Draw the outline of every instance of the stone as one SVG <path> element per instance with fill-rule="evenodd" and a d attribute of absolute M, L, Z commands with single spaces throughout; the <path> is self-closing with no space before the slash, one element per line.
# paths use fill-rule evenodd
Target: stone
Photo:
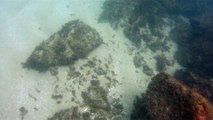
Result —
<path fill-rule="evenodd" d="M 56 113 L 50 118 L 47 119 L 50 120 L 83 120 L 80 113 L 78 109 L 78 107 L 74 107 L 70 108 L 67 109 L 63 110 L 62 110 Z"/>
<path fill-rule="evenodd" d="M 121 26 L 125 26 L 125 24 L 128 24 L 128 19 L 131 15 L 134 10 L 135 6 L 137 6 L 137 4 L 138 0 L 133 0 L 135 1 L 129 0 L 106 0 L 103 5 L 103 10 L 99 17 L 99 22 L 109 22 L 114 29 L 115 29 Z"/>
<path fill-rule="evenodd" d="M 203 78 L 193 73 L 186 70 L 179 70 L 175 72 L 175 78 L 181 81 L 185 84 L 192 89 L 196 90 L 199 93 L 213 103 L 213 81 L 211 78 L 210 80 L 208 79 Z"/>
<path fill-rule="evenodd" d="M 187 0 L 189 1 L 183 0 L 127 0 L 106 0 L 103 5 L 103 10 L 98 19 L 103 22 L 109 22 L 114 29 L 120 27 L 124 28 L 124 34 L 136 47 L 140 48 L 142 43 L 146 43 L 153 42 L 153 44 L 149 45 L 150 49 L 157 51 L 154 49 L 159 48 L 159 43 L 161 47 L 165 52 L 169 49 L 169 45 L 164 45 L 165 42 L 162 39 L 164 35 L 163 31 L 163 27 L 166 25 L 176 21 L 179 16 L 187 18 L 190 22 L 196 17 L 203 13 L 205 13 L 211 9 L 213 4 L 212 0 Z M 154 41 L 151 39 L 143 39 L 145 32 L 141 32 L 141 28 L 145 28 L 150 30 L 150 35 L 160 38 L 158 41 Z M 183 34 L 180 36 L 188 37 L 184 31 L 188 31 L 187 27 L 181 25 L 180 28 L 186 30 L 177 33 L 175 38 L 179 38 L 180 34 Z M 208 19 L 204 19 L 202 23 L 206 24 L 210 30 L 212 25 L 208 24 L 209 20 L 211 24 L 212 18 Z M 169 20 L 169 23 L 166 22 L 165 19 Z M 181 37 L 178 41 L 183 41 Z M 180 26 L 175 23 L 174 26 Z M 179 28 L 175 30 L 180 30 Z"/>
<path fill-rule="evenodd" d="M 91 107 L 89 108 L 96 110 L 94 109 L 99 110 L 101 109 L 105 111 L 110 111 L 111 109 L 111 107 L 107 97 L 108 96 L 108 92 L 103 88 L 100 85 L 99 81 L 95 80 L 93 80 L 92 79 L 91 84 L 88 88 L 87 92 L 82 92 L 82 97 L 85 103 Z"/>
<path fill-rule="evenodd" d="M 50 36 L 49 40 L 44 41 L 39 45 L 38 45 L 27 60 L 23 65 L 24 67 L 29 68 L 35 69 L 39 71 L 44 71 L 48 70 L 48 68 L 55 66 L 64 65 L 68 65 L 73 63 L 80 58 L 85 58 L 88 54 L 102 43 L 102 39 L 97 31 L 86 24 L 79 20 L 74 20 L 65 24 L 62 28 L 62 29 Z"/>
<path fill-rule="evenodd" d="M 164 54 L 159 55 L 155 56 L 155 58 L 157 62 L 156 63 L 156 67 L 157 71 L 162 72 L 166 71 L 167 67 L 167 66 L 171 66 L 172 64 L 173 63 L 169 61 Z"/>
<path fill-rule="evenodd" d="M 83 99 L 83 103 L 87 106 L 88 106 L 88 111 L 90 111 L 90 115 L 91 113 L 94 119 L 95 120 L 106 120 L 119 117 L 120 118 L 122 114 L 123 110 L 123 104 L 121 104 L 120 99 L 114 99 L 112 100 L 110 96 L 109 98 L 108 91 L 104 89 L 101 85 L 99 80 L 92 80 L 90 81 L 91 83 L 90 85 L 85 92 L 84 90 L 81 95 Z"/>
<path fill-rule="evenodd" d="M 143 65 L 143 71 L 146 75 L 151 76 L 154 74 L 153 70 L 147 65 Z"/>
<path fill-rule="evenodd" d="M 135 108 L 132 113 L 131 118 L 133 120 L 139 120 L 143 119 L 148 120 L 213 120 L 213 106 L 211 102 L 209 101 L 203 96 L 194 90 L 167 74 L 163 73 L 160 73 L 154 77 L 149 85 L 147 90 L 141 97 L 137 97 L 136 100 L 135 104 Z"/>
<path fill-rule="evenodd" d="M 143 65 L 144 61 L 144 59 L 142 55 L 138 54 L 136 54 L 133 58 L 133 63 L 135 67 L 135 68 L 139 68 Z"/>

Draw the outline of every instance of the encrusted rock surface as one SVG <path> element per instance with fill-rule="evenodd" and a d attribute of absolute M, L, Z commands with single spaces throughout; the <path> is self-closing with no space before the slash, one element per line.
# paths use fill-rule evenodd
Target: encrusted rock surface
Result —
<path fill-rule="evenodd" d="M 196 75 L 193 73 L 186 70 L 178 70 L 177 72 L 176 70 L 175 77 L 179 80 L 180 80 L 185 84 L 190 87 L 190 88 L 195 90 L 203 96 L 207 98 L 207 99 L 213 103 L 213 81 L 211 78 L 210 80 L 208 79 L 201 78 L 200 76 Z"/>
<path fill-rule="evenodd" d="M 138 0 L 133 0 L 135 1 L 129 0 L 106 0 L 103 5 L 103 11 L 99 17 L 99 22 L 109 22 L 113 28 L 118 28 L 120 26 L 125 26 L 125 24 L 127 24 L 129 18 L 133 12 L 135 7 L 136 5 L 137 7 Z"/>
<path fill-rule="evenodd" d="M 50 118 L 47 119 L 49 120 L 85 120 L 87 119 L 83 119 L 80 115 L 80 111 L 79 113 L 78 107 L 72 107 L 74 108 L 70 108 L 68 109 L 62 110 L 56 113 Z"/>
<path fill-rule="evenodd" d="M 157 55 L 159 56 L 155 56 L 156 62 L 156 70 L 160 72 L 162 72 L 166 71 L 168 65 L 169 66 L 173 65 L 173 63 L 167 59 L 165 55 Z"/>
<path fill-rule="evenodd" d="M 213 105 L 204 97 L 193 89 L 183 84 L 183 83 L 168 75 L 163 73 L 160 73 L 152 79 L 152 81 L 149 85 L 147 90 L 146 93 L 141 96 L 143 97 L 138 97 L 135 104 L 135 108 L 131 116 L 131 120 L 143 120 L 141 119 L 148 120 L 213 120 Z"/>
<path fill-rule="evenodd" d="M 108 92 L 108 91 L 103 88 L 98 80 L 91 80 L 91 83 L 85 91 L 83 91 L 81 97 L 82 95 L 83 102 L 80 106 L 76 107 L 74 106 L 57 112 L 51 117 L 47 120 L 120 120 L 123 118 L 122 113 L 123 109 L 123 105 L 120 103 L 120 99 L 114 99 L 110 101 L 108 98 L 109 97 Z M 84 106 L 83 110 L 82 111 L 82 106 Z"/>
<path fill-rule="evenodd" d="M 98 120 L 106 120 L 110 119 L 119 118 L 121 119 L 121 113 L 123 109 L 122 103 L 121 105 L 119 102 L 119 100 L 117 100 L 113 102 L 109 102 L 108 97 L 108 91 L 104 89 L 104 88 L 100 86 L 100 84 L 98 80 L 92 80 L 91 83 L 92 84 L 88 87 L 87 92 L 82 92 L 82 97 L 84 101 L 85 104 L 88 105 L 89 108 L 95 119 L 96 118 Z"/>
<path fill-rule="evenodd" d="M 50 36 L 49 40 L 44 41 L 38 46 L 34 50 L 31 55 L 24 64 L 24 67 L 31 68 L 41 71 L 45 71 L 46 70 L 50 67 L 60 65 L 67 65 L 72 63 L 78 59 L 84 57 L 91 51 L 96 48 L 96 47 L 102 43 L 102 39 L 97 31 L 86 24 L 78 20 L 74 20 L 67 23 L 62 27 L 62 29 Z"/>
<path fill-rule="evenodd" d="M 99 81 L 95 80 L 93 80 L 92 79 L 91 84 L 88 88 L 88 91 L 86 92 L 82 92 L 82 97 L 85 103 L 89 105 L 91 108 L 96 109 L 101 109 L 106 111 L 110 111 L 111 109 L 107 96 L 108 92 L 101 87 Z"/>

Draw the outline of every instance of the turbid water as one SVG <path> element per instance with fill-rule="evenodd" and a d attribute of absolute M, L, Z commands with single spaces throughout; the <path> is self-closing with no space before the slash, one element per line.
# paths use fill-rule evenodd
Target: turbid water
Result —
<path fill-rule="evenodd" d="M 87 91 L 90 81 L 94 79 L 100 81 L 100 85 L 108 92 L 107 96 L 110 103 L 116 100 L 123 106 L 122 112 L 118 114 L 122 116 L 123 119 L 127 119 L 133 107 L 133 103 L 135 96 L 140 94 L 145 91 L 148 84 L 152 76 L 157 73 L 155 56 L 164 54 L 173 65 L 173 66 L 165 70 L 171 74 L 180 67 L 176 62 L 173 56 L 177 49 L 175 43 L 168 40 L 170 51 L 164 52 L 154 52 L 142 44 L 141 51 L 140 53 L 133 44 L 127 39 L 123 33 L 123 28 L 113 29 L 109 23 L 99 23 L 98 18 L 101 13 L 104 0 L 66 0 L 58 1 L 54 0 L 36 1 L 31 0 L 13 1 L 14 0 L 6 1 L 0 1 L 0 53 L 1 57 L 0 64 L 0 119 L 5 120 L 18 120 L 22 119 L 27 120 L 44 120 L 51 117 L 58 111 L 76 106 L 78 107 L 81 113 L 86 112 L 91 108 L 82 99 L 82 91 Z M 57 76 L 52 75 L 49 71 L 45 72 L 41 72 L 31 69 L 24 69 L 21 63 L 25 62 L 33 51 L 43 40 L 47 40 L 51 35 L 61 29 L 61 26 L 69 21 L 78 19 L 93 28 L 99 33 L 103 40 L 103 44 L 102 44 L 91 52 L 84 58 L 77 60 L 74 64 L 66 66 L 58 66 L 57 70 L 58 72 Z M 134 64 L 134 59 L 137 55 L 143 57 L 143 61 L 139 60 L 140 64 L 148 66 L 148 72 L 141 67 L 137 67 L 137 58 Z M 173 27 L 168 24 L 162 28 L 165 38 Z M 94 62 L 96 66 L 88 67 L 84 67 L 90 61 Z M 69 72 L 73 71 L 82 74 L 73 78 L 74 75 Z M 102 69 L 105 73 L 99 73 Z M 71 79 L 67 77 L 71 74 Z M 143 30 L 148 31 L 145 27 Z M 25 109 L 20 110 L 21 107 Z"/>

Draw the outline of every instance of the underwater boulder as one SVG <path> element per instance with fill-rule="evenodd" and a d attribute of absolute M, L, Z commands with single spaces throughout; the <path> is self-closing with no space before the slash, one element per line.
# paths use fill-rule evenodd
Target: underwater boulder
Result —
<path fill-rule="evenodd" d="M 77 106 L 71 106 L 68 108 L 63 109 L 53 114 L 52 117 L 48 118 L 48 120 L 122 120 L 123 115 L 122 117 L 123 106 L 119 99 L 109 99 L 108 91 L 104 88 L 101 85 L 99 80 L 91 80 L 89 85 L 88 88 L 81 92 L 82 100 L 83 100 L 82 103 Z"/>
<path fill-rule="evenodd" d="M 137 5 L 139 0 L 133 0 L 135 1 L 129 0 L 106 0 L 103 5 L 102 8 L 103 10 L 99 17 L 99 22 L 109 22 L 111 26 L 115 29 L 121 26 L 126 26 L 128 24 L 128 20 Z"/>
<path fill-rule="evenodd" d="M 137 97 L 135 104 L 135 108 L 132 113 L 131 118 L 133 120 L 139 120 L 143 119 L 148 120 L 213 120 L 213 105 L 204 97 L 196 91 L 187 86 L 181 82 L 170 76 L 164 73 L 160 73 L 154 77 L 149 85 L 147 90 L 145 94 L 141 94 L 143 95 L 141 97 Z"/>
<path fill-rule="evenodd" d="M 206 98 L 211 102 L 213 103 L 213 80 L 206 79 L 199 76 L 193 73 L 186 70 L 177 70 L 175 73 L 175 78 L 176 78 L 188 86 L 192 89 L 196 90 L 199 93 Z"/>
<path fill-rule="evenodd" d="M 49 120 L 86 120 L 81 118 L 83 117 L 80 116 L 80 111 L 79 113 L 78 107 L 73 107 L 63 110 L 60 111 L 56 113 L 50 118 L 47 119 Z"/>
<path fill-rule="evenodd" d="M 83 103 L 88 107 L 88 111 L 90 111 L 89 113 L 93 115 L 94 120 L 121 120 L 122 118 L 123 105 L 121 104 L 119 99 L 115 100 L 117 99 L 111 100 L 113 99 L 109 99 L 108 91 L 100 85 L 100 81 L 98 80 L 92 80 L 89 82 L 91 82 L 90 86 L 86 89 L 88 90 L 82 92 L 81 95 L 83 99 Z"/>
<path fill-rule="evenodd" d="M 110 111 L 111 109 L 111 107 L 107 98 L 107 96 L 108 92 L 101 87 L 99 81 L 93 80 L 92 79 L 91 84 L 88 88 L 88 91 L 86 92 L 82 92 L 82 97 L 85 103 L 91 107 L 91 108 L 96 109 L 100 109 L 98 110 L 102 109 L 106 111 Z"/>
<path fill-rule="evenodd" d="M 97 31 L 81 21 L 77 20 L 76 20 L 66 23 L 62 28 L 62 29 L 50 36 L 49 40 L 44 41 L 39 45 L 38 45 L 24 64 L 23 63 L 24 67 L 35 69 L 39 71 L 45 71 L 50 67 L 60 65 L 67 65 L 72 63 L 76 61 L 77 59 L 85 57 L 86 55 L 102 43 L 102 39 Z"/>

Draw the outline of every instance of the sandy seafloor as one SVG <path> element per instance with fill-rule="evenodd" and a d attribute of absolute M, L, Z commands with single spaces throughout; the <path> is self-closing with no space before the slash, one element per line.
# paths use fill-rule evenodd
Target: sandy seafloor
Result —
<path fill-rule="evenodd" d="M 96 57 L 103 60 L 109 56 L 112 58 L 112 63 L 110 68 L 116 73 L 116 79 L 122 84 L 115 87 L 109 88 L 109 95 L 115 97 L 121 95 L 123 96 L 121 100 L 124 106 L 124 113 L 128 115 L 132 109 L 135 96 L 145 91 L 151 77 L 145 74 L 140 70 L 136 69 L 133 63 L 133 56 L 128 52 L 134 47 L 130 41 L 123 35 L 122 29 L 114 30 L 111 27 L 108 23 L 98 23 L 98 17 L 102 10 L 101 7 L 104 1 L 105 0 L 34 0 L 0 0 L 0 57 L 1 55 L 0 63 L 0 120 L 21 120 L 19 108 L 23 106 L 29 111 L 24 118 L 26 120 L 44 120 L 51 116 L 56 112 L 62 109 L 72 106 L 73 102 L 61 102 L 61 104 L 56 104 L 56 101 L 51 98 L 56 80 L 49 72 L 41 73 L 33 70 L 23 69 L 21 63 L 27 59 L 34 49 L 42 40 L 46 40 L 51 35 L 59 30 L 63 24 L 71 20 L 79 19 L 97 30 L 100 34 L 105 44 L 102 45 L 89 54 L 88 58 Z M 154 53 L 148 50 L 142 54 L 147 64 L 154 70 L 154 74 L 158 74 L 155 70 L 155 65 L 156 61 L 152 57 L 159 53 Z M 62 67 L 59 67 L 59 73 L 60 83 L 66 82 L 66 66 Z M 165 55 L 173 61 L 173 55 L 176 50 L 175 44 L 171 42 L 172 50 Z M 171 75 L 175 69 L 180 68 L 175 62 L 175 65 L 167 70 Z M 75 66 L 79 66 L 84 63 L 83 58 L 75 63 Z M 70 99 L 69 93 L 68 95 L 63 97 L 63 99 Z M 169 28 L 165 28 L 165 35 L 167 32 Z M 40 93 L 36 90 L 39 89 Z"/>

